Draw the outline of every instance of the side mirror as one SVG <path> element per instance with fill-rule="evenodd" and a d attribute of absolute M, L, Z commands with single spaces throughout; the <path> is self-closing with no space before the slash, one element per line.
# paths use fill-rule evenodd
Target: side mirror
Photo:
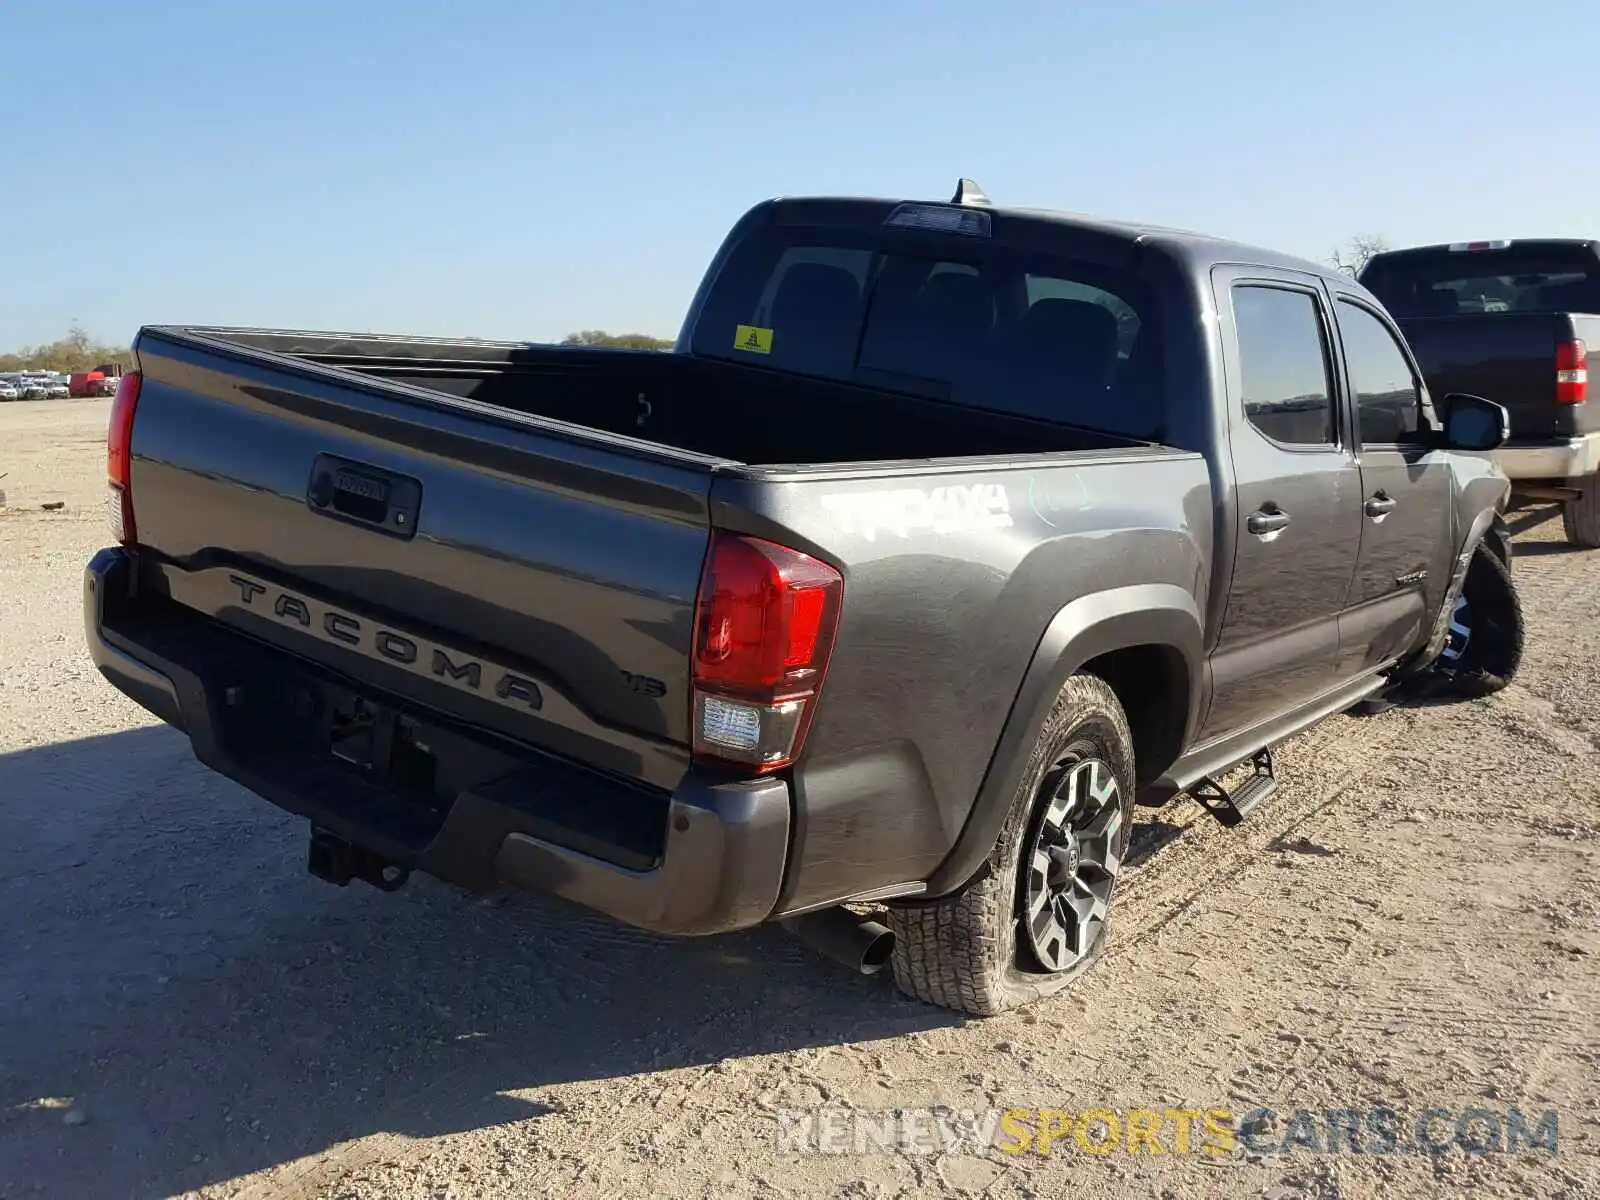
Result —
<path fill-rule="evenodd" d="M 1510 438 L 1510 417 L 1505 407 L 1479 396 L 1462 393 L 1451 393 L 1444 398 L 1442 445 L 1447 449 L 1478 452 L 1493 451 Z"/>

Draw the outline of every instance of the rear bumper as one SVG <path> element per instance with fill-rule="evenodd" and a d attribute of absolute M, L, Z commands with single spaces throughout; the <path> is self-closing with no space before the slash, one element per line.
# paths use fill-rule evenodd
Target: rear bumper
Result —
<path fill-rule="evenodd" d="M 636 926 L 665 934 L 710 934 L 758 924 L 773 914 L 782 886 L 791 825 L 790 785 L 782 779 L 724 781 L 690 772 L 670 795 L 658 795 L 533 754 L 514 755 L 501 743 L 441 724 L 428 738 L 480 775 L 451 796 L 431 799 L 428 805 L 307 745 L 302 726 L 273 729 L 277 698 L 318 677 L 314 667 L 198 617 L 182 621 L 128 601 L 132 560 L 119 548 L 98 552 L 85 570 L 85 633 L 94 663 L 111 684 L 188 736 L 200 762 L 322 829 L 394 862 L 477 891 L 501 883 L 554 894 Z M 644 821 L 651 851 L 608 846 L 606 837 L 563 823 L 570 814 L 603 810 L 635 830 Z"/>
<path fill-rule="evenodd" d="M 1591 475 L 1600 472 L 1600 432 L 1546 442 L 1525 444 L 1512 444 L 1502 447 L 1494 453 L 1495 461 L 1511 480 L 1557 481 Z"/>

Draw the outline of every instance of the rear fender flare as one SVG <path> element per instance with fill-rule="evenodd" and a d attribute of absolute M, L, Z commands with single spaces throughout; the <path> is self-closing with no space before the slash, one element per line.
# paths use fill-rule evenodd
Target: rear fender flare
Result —
<path fill-rule="evenodd" d="M 1193 595 L 1174 584 L 1140 584 L 1090 594 L 1065 605 L 1046 627 L 1026 671 L 973 804 L 952 850 L 928 880 L 927 896 L 947 895 L 971 879 L 985 863 L 1000 833 L 1033 746 L 1066 679 L 1091 660 L 1117 650 L 1152 644 L 1177 650 L 1187 666 L 1186 727 L 1181 745 L 1187 746 L 1195 729 L 1203 658 L 1203 623 Z"/>

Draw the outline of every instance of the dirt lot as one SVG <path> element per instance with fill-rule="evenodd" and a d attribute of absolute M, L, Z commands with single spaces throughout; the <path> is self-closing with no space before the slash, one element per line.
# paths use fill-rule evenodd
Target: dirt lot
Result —
<path fill-rule="evenodd" d="M 1242 831 L 1227 832 L 1185 801 L 1146 816 L 1108 959 L 1076 990 L 1026 1011 L 975 1023 L 898 998 L 887 980 L 848 976 L 773 931 L 682 944 L 651 940 L 533 897 L 474 900 L 424 880 L 395 895 L 325 886 L 306 875 L 301 824 L 194 764 L 184 739 L 154 722 L 97 677 L 81 644 L 79 570 L 103 542 L 103 401 L 0 405 L 0 466 L 11 505 L 0 513 L 0 1197 L 245 1196 L 255 1197 L 812 1196 L 1600 1196 L 1600 553 L 1569 553 L 1553 524 L 1524 516 L 1516 571 L 1531 613 L 1530 656 L 1519 684 L 1491 701 L 1333 719 L 1282 750 L 1286 786 Z M 1555 1154 L 1261 1154 L 1148 1153 L 1066 1138 L 1053 1154 L 928 1153 L 925 1141 L 890 1152 L 804 1155 L 779 1138 L 779 1110 L 824 1105 L 878 1113 L 899 1106 L 1276 1110 L 1252 1144 L 1278 1145 L 1295 1109 L 1394 1108 L 1405 1126 L 1426 1109 L 1558 1112 Z"/>

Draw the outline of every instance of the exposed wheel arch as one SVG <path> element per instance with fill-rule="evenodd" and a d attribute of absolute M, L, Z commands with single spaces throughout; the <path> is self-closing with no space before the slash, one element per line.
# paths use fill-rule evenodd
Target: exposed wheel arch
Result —
<path fill-rule="evenodd" d="M 1490 551 L 1486 541 L 1474 556 L 1460 597 L 1454 602 L 1451 624 L 1452 642 L 1442 654 L 1438 677 L 1446 691 L 1464 698 L 1477 698 L 1500 692 L 1512 681 L 1521 663 L 1526 635 L 1522 606 L 1508 564 Z"/>
<path fill-rule="evenodd" d="M 1501 515 L 1495 514 L 1491 519 L 1487 528 L 1482 537 L 1480 544 L 1499 559 L 1506 566 L 1510 566 L 1513 550 L 1512 536 L 1508 525 Z"/>
<path fill-rule="evenodd" d="M 1455 604 L 1465 585 L 1467 574 L 1475 556 L 1481 551 L 1493 556 L 1509 571 L 1513 552 L 1510 530 L 1501 513 L 1493 509 L 1486 509 L 1473 520 L 1462 541 L 1428 643 L 1400 667 L 1396 676 L 1397 681 L 1408 682 L 1431 669 L 1437 662 L 1449 635 L 1451 617 Z"/>
<path fill-rule="evenodd" d="M 1172 645 L 1142 644 L 1111 651 L 1080 666 L 1079 671 L 1102 678 L 1112 689 L 1125 711 L 1133 738 L 1137 784 L 1145 785 L 1159 778 L 1182 754 L 1190 699 L 1194 683 L 1182 653 Z"/>

